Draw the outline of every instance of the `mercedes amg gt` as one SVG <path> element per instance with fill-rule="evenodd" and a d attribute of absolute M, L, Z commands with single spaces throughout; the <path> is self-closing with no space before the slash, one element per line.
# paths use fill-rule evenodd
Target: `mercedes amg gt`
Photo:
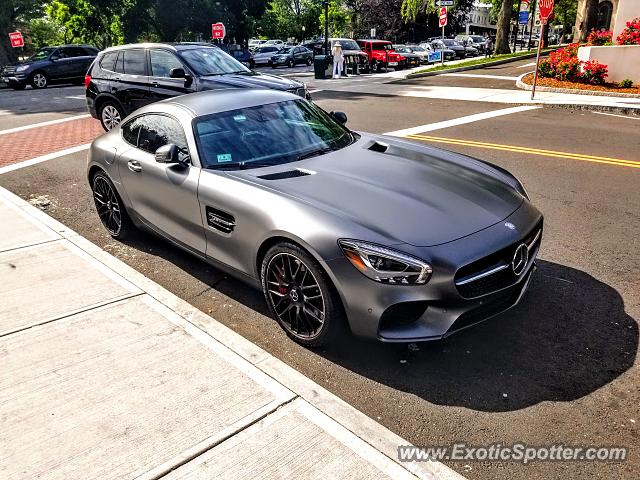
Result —
<path fill-rule="evenodd" d="M 230 89 L 179 96 L 143 107 L 126 118 L 118 127 L 95 140 L 91 146 L 87 173 L 98 215 L 110 235 L 121 240 L 135 227 L 147 229 L 204 260 L 262 290 L 271 313 L 290 337 L 305 346 L 318 346 L 350 330 L 354 335 L 389 342 L 410 342 L 440 339 L 514 307 L 524 295 L 533 273 L 542 238 L 543 216 L 530 202 L 523 185 L 505 169 L 469 157 L 397 138 L 354 132 L 345 126 L 347 119 L 343 112 L 326 112 L 312 102 L 286 92 Z"/>

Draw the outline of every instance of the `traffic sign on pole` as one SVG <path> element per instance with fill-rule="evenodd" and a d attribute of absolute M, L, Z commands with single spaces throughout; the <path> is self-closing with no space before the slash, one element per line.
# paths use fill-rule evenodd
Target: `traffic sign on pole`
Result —
<path fill-rule="evenodd" d="M 17 48 L 25 46 L 24 45 L 24 41 L 21 32 L 17 31 L 9 33 L 11 45 L 13 48 Z"/>
<path fill-rule="evenodd" d="M 442 7 L 453 7 L 455 3 L 455 0 L 437 0 L 436 3 L 437 6 Z"/>
<path fill-rule="evenodd" d="M 439 11 L 439 23 L 440 27 L 444 28 L 447 24 L 447 7 L 441 7 Z"/>
<path fill-rule="evenodd" d="M 223 40 L 226 35 L 226 31 L 225 26 L 223 23 L 219 22 L 220 23 L 216 23 L 212 24 L 212 38 L 214 39 L 218 39 Z"/>
<path fill-rule="evenodd" d="M 553 11 L 554 5 L 554 0 L 539 0 L 539 13 L 540 23 L 544 25 L 548 20 Z"/>

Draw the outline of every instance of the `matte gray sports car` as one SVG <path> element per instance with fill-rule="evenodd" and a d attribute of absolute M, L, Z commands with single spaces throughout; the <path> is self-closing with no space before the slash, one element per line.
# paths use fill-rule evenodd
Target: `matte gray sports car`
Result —
<path fill-rule="evenodd" d="M 520 181 L 503 169 L 465 156 L 398 139 L 353 132 L 345 127 L 346 117 L 342 112 L 328 114 L 312 103 L 289 93 L 261 90 L 228 90 L 192 94 L 170 99 L 138 109 L 117 128 L 92 142 L 87 171 L 99 216 L 113 238 L 123 238 L 134 225 L 149 229 L 206 261 L 262 289 L 271 312 L 291 338 L 310 347 L 326 342 L 346 324 L 355 335 L 386 341 L 401 342 L 439 339 L 504 311 L 519 302 L 531 278 L 542 235 L 542 215 L 529 201 Z"/>

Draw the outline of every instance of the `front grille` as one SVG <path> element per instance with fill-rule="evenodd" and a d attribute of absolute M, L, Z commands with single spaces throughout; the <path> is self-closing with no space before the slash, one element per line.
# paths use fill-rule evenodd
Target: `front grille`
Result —
<path fill-rule="evenodd" d="M 11 75 L 16 73 L 16 67 L 14 66 L 6 66 L 2 72 L 5 75 Z"/>
<path fill-rule="evenodd" d="M 462 267 L 457 271 L 454 279 L 458 292 L 465 298 L 474 298 L 486 295 L 508 287 L 516 282 L 519 277 L 513 271 L 511 265 L 516 249 L 523 243 L 527 244 L 531 256 L 536 250 L 541 240 L 542 234 L 542 220 L 520 241 L 516 242 L 509 246 L 485 257 Z"/>

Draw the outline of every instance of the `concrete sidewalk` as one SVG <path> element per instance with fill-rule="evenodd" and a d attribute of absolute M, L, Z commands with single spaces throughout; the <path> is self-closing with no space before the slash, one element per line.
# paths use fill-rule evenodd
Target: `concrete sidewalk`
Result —
<path fill-rule="evenodd" d="M 5 479 L 94 479 L 327 478 L 398 478 L 461 479 L 459 475 L 438 462 L 398 463 L 397 446 L 406 442 L 283 363 L 172 294 L 6 190 L 0 188 L 0 279 L 3 288 L 0 297 L 0 478 Z"/>

